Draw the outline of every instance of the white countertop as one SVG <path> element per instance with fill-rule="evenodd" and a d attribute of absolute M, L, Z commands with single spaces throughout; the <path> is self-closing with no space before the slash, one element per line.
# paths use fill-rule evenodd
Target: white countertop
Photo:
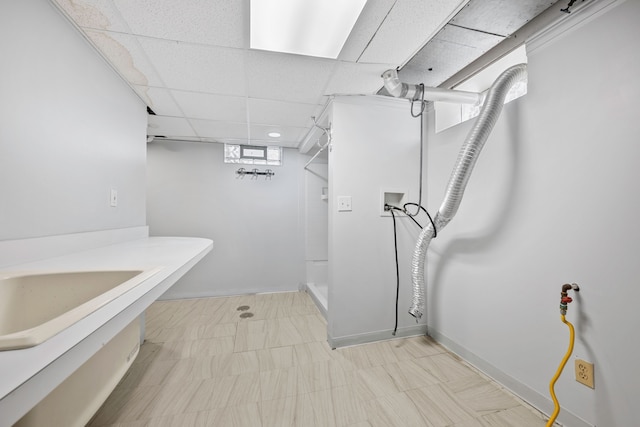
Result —
<path fill-rule="evenodd" d="M 144 269 L 161 266 L 161 270 L 134 288 L 113 300 L 67 329 L 37 346 L 18 350 L 0 351 L 0 426 L 11 425 L 90 357 L 123 328 L 146 310 L 151 304 L 212 249 L 213 243 L 210 239 L 174 237 L 150 237 L 140 239 L 0 269 L 0 273 L 9 272 L 31 272 Z"/>

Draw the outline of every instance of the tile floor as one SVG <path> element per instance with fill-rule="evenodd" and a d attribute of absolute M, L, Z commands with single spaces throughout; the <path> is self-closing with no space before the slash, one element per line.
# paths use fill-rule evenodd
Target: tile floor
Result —
<path fill-rule="evenodd" d="M 545 422 L 541 415 L 426 337 L 406 338 L 333 350 L 326 344 L 326 323 L 307 294 L 299 292 L 156 302 L 148 309 L 146 317 L 147 339 L 132 367 L 90 423 L 90 427 L 105 426 L 131 427 L 154 426 L 245 426 L 249 427 L 272 426 L 364 426 L 543 427 Z M 237 311 L 238 306 L 250 306 L 248 311 Z M 254 314 L 249 318 L 239 318 L 245 312 Z"/>

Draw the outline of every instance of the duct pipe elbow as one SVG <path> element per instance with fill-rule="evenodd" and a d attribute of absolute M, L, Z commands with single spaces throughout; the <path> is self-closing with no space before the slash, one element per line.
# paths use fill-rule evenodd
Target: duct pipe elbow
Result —
<path fill-rule="evenodd" d="M 395 97 L 401 97 L 402 89 L 402 85 L 398 77 L 397 71 L 394 69 L 390 69 L 385 71 L 382 75 L 383 81 L 384 86 L 388 93 Z"/>
<path fill-rule="evenodd" d="M 421 87 L 417 85 L 411 85 L 400 82 L 396 69 L 390 69 L 385 71 L 382 75 L 384 87 L 392 96 L 400 98 L 406 98 L 412 100 L 421 100 L 422 91 Z"/>

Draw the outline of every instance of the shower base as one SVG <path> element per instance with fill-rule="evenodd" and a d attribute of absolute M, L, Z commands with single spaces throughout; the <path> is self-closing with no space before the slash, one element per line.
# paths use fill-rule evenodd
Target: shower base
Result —
<path fill-rule="evenodd" d="M 306 289 L 308 294 L 309 294 L 321 313 L 325 319 L 327 318 L 328 302 L 328 285 L 325 283 L 307 283 Z"/>

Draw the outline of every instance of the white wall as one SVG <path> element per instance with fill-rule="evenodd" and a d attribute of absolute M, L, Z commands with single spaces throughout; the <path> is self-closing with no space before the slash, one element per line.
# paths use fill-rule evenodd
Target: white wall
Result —
<path fill-rule="evenodd" d="M 553 42 L 529 52 L 529 94 L 507 105 L 475 168 L 456 219 L 435 239 L 428 253 L 428 315 L 431 333 L 548 412 L 552 409 L 547 386 L 568 346 L 568 328 L 560 322 L 558 306 L 561 284 L 577 282 L 582 288 L 569 308 L 567 319 L 574 323 L 578 334 L 573 356 L 595 363 L 595 390 L 575 382 L 572 359 L 555 389 L 563 409 L 559 419 L 570 427 L 588 425 L 623 427 L 637 425 L 640 414 L 638 407 L 640 368 L 636 361 L 640 350 L 637 334 L 640 318 L 635 302 L 640 298 L 638 255 L 640 251 L 640 195 L 638 191 L 640 147 L 640 97 L 638 41 L 640 37 L 640 2 L 627 1 L 605 14 L 559 37 Z M 467 123 L 429 137 L 428 172 L 429 205 L 438 207 L 460 146 L 471 124 Z"/>
<path fill-rule="evenodd" d="M 332 144 L 329 156 L 329 257 L 328 334 L 333 347 L 392 337 L 395 319 L 396 274 L 395 268 L 392 217 L 380 215 L 380 192 L 384 189 L 404 189 L 409 192 L 411 201 L 417 201 L 419 168 L 419 120 L 411 117 L 409 101 L 377 97 L 338 97 L 332 103 Z M 417 325 L 414 318 L 407 313 L 410 303 L 410 254 L 419 229 L 407 218 L 400 218 L 398 222 L 398 234 L 401 287 L 399 302 L 399 335 L 415 334 L 424 329 L 423 324 Z M 337 198 L 341 196 L 352 196 L 352 212 L 337 212 Z"/>
<path fill-rule="evenodd" d="M 223 163 L 223 145 L 212 143 L 192 143 L 156 140 L 148 145 L 147 194 L 147 218 L 151 235 L 172 235 L 206 237 L 214 240 L 214 248 L 209 256 L 198 264 L 162 298 L 180 298 L 297 290 L 304 281 L 304 246 L 301 208 L 304 188 L 301 179 L 305 159 L 295 150 L 284 149 L 282 166 L 269 166 L 276 174 L 270 181 L 263 177 L 253 180 L 248 176 L 238 180 L 235 172 L 239 167 L 252 168 L 245 165 Z"/>
<path fill-rule="evenodd" d="M 47 0 L 13 1 L 0 2 L 0 56 L 3 62 L 0 83 L 0 192 L 2 199 L 0 210 L 0 240 L 17 239 L 139 226 L 145 225 L 145 162 L 146 108 L 130 89 Z M 118 189 L 119 202 L 116 208 L 109 207 L 110 188 Z"/>

